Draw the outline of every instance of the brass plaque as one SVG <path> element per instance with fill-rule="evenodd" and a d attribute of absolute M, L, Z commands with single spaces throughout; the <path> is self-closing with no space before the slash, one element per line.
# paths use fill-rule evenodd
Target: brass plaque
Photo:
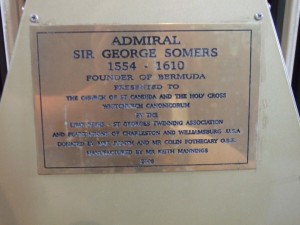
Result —
<path fill-rule="evenodd" d="M 259 77 L 260 37 L 259 25 L 249 24 L 188 25 L 170 24 L 153 25 L 60 26 L 31 26 L 32 62 L 39 174 L 114 172 L 157 171 L 183 171 L 206 170 L 243 169 L 255 168 L 256 134 Z"/>

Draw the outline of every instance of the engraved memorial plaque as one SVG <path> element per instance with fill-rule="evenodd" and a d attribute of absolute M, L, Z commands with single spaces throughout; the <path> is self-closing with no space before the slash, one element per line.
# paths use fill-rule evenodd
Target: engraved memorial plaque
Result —
<path fill-rule="evenodd" d="M 250 24 L 188 25 L 170 24 L 154 25 L 61 26 L 33 26 L 31 31 L 33 78 L 39 174 L 151 171 L 183 171 L 206 170 L 243 169 L 255 168 L 256 134 L 259 77 L 260 37 L 259 25 Z"/>

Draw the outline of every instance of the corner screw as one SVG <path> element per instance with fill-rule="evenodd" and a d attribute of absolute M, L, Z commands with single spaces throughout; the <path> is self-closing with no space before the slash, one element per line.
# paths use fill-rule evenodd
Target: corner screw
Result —
<path fill-rule="evenodd" d="M 39 16 L 36 14 L 31 14 L 30 17 L 30 22 L 34 23 L 38 23 L 39 21 Z"/>
<path fill-rule="evenodd" d="M 254 17 L 255 19 L 255 20 L 259 21 L 263 19 L 264 15 L 261 13 L 256 13 Z"/>

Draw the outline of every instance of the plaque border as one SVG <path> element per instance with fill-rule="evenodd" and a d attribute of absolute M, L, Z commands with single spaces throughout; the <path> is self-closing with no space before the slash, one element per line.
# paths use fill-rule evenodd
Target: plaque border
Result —
<path fill-rule="evenodd" d="M 215 170 L 250 169 L 256 167 L 256 150 L 250 151 L 250 144 L 253 148 L 257 147 L 257 132 L 255 128 L 258 122 L 258 100 L 260 64 L 255 58 L 255 70 L 258 74 L 253 81 L 254 81 L 254 87 L 252 86 L 253 64 L 253 52 L 256 52 L 258 60 L 260 59 L 260 40 L 260 28 L 258 25 L 250 24 L 237 24 L 237 26 L 242 28 L 232 28 L 234 24 L 224 24 L 222 25 L 229 26 L 229 29 L 219 28 L 222 24 L 211 24 L 211 29 L 199 29 L 198 27 L 204 26 L 206 28 L 206 26 L 202 24 L 196 24 L 197 29 L 180 29 L 184 25 L 179 23 L 179 29 L 143 29 L 141 25 L 133 25 L 135 29 L 119 29 L 128 26 L 126 25 L 99 25 L 79 26 L 85 29 L 73 31 L 75 26 L 31 26 L 32 44 L 35 45 L 35 56 L 33 55 L 33 59 L 37 59 L 37 63 L 33 61 L 33 66 L 37 67 L 37 72 L 32 72 L 38 74 L 38 81 L 32 81 L 38 83 L 38 90 L 35 90 L 35 93 L 39 92 L 39 102 L 35 107 L 35 112 L 38 108 L 41 117 L 36 119 L 36 123 L 38 123 L 41 130 L 42 141 L 42 152 L 38 150 L 38 158 L 43 160 L 43 163 L 39 162 L 39 174 L 53 174 L 76 173 L 93 173 L 102 171 L 105 172 L 110 171 L 114 168 L 119 171 L 118 168 L 128 168 L 128 172 L 132 171 L 132 169 L 136 169 L 134 171 L 152 172 L 159 171 L 176 171 Z M 137 165 L 131 166 L 127 165 L 105 166 L 75 166 L 50 167 L 46 165 L 44 134 L 43 111 L 42 104 L 43 106 L 41 83 L 40 59 L 39 44 L 39 35 L 47 34 L 49 35 L 53 34 L 84 33 L 118 33 L 122 32 L 133 33 L 154 32 L 152 33 L 167 32 L 216 32 L 249 32 L 250 39 L 249 46 L 249 62 L 248 109 L 248 126 L 246 161 L 242 162 L 189 164 L 163 165 L 145 165 L 141 166 Z M 257 104 L 252 107 L 252 98 L 257 99 Z M 88 30 L 91 28 L 96 28 L 107 28 L 103 30 Z M 258 49 L 254 50 L 253 45 L 255 40 Z M 253 33 L 257 33 L 257 36 L 254 41 Z M 156 169 L 150 170 L 146 168 L 162 168 L 159 170 Z M 173 168 L 175 167 L 180 168 L 178 169 L 163 169 L 164 168 Z M 172 27 L 175 24 L 165 24 Z M 115 27 L 120 28 L 118 29 L 108 30 Z M 252 93 L 252 89 L 258 93 Z M 149 25 L 149 27 L 153 26 L 156 27 L 157 25 Z M 230 167 L 221 167 L 226 165 Z M 62 169 L 69 169 L 66 171 L 60 169 Z M 254 121 L 254 125 L 250 123 Z M 218 27 L 215 29 L 212 27 Z"/>

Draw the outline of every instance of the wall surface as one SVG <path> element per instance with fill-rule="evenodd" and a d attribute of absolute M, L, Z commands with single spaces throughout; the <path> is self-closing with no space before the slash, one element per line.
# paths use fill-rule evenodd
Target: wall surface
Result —
<path fill-rule="evenodd" d="M 0 225 L 51 225 L 55 224 L 74 225 L 151 225 L 181 225 L 185 224 L 194 225 L 204 224 L 215 225 L 283 225 L 297 225 L 300 220 L 300 131 L 297 116 L 272 25 L 267 5 L 263 0 L 192 0 L 188 1 L 174 0 L 133 0 L 129 1 L 109 0 L 46 0 L 42 1 L 28 0 L 17 39 L 10 70 L 0 106 Z M 38 13 L 40 25 L 131 24 L 180 23 L 261 23 L 261 32 L 262 38 L 258 133 L 257 154 L 257 168 L 253 170 L 210 171 L 170 173 L 97 174 L 85 175 L 37 175 L 37 163 L 31 70 L 30 27 L 29 17 L 30 13 Z M 254 14 L 258 12 L 264 13 L 264 20 L 254 21 Z"/>

